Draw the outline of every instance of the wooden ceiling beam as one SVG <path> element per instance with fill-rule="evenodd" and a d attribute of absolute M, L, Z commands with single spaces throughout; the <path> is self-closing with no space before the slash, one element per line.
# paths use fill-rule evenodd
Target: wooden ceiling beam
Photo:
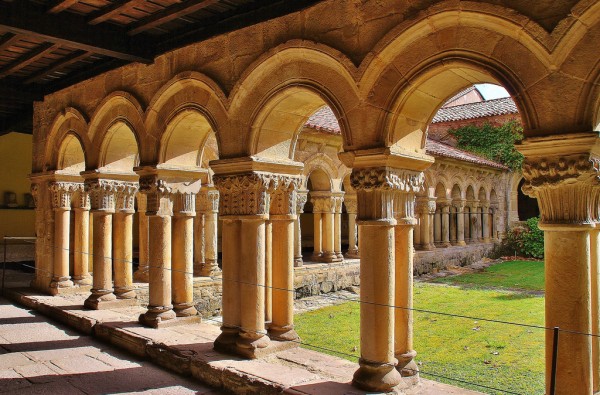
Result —
<path fill-rule="evenodd" d="M 9 32 L 4 34 L 0 40 L 0 51 L 2 51 L 7 48 L 16 43 L 19 39 L 19 37 L 15 34 Z"/>
<path fill-rule="evenodd" d="M 40 45 L 33 50 L 24 54 L 12 62 L 11 62 L 5 66 L 0 68 L 0 79 L 31 64 L 43 57 L 55 49 L 59 48 L 59 44 L 46 42 Z"/>
<path fill-rule="evenodd" d="M 105 22 L 117 15 L 137 5 L 141 4 L 144 0 L 119 0 L 93 13 L 88 16 L 88 23 L 91 25 L 96 25 L 100 23 Z"/>
<path fill-rule="evenodd" d="M 69 8 L 79 2 L 81 0 L 54 0 L 48 8 L 48 13 L 54 14 L 59 13 Z"/>
<path fill-rule="evenodd" d="M 154 51 L 154 44 L 146 42 L 131 45 L 130 40 L 124 29 L 106 24 L 98 26 L 89 26 L 84 17 L 73 13 L 49 14 L 45 12 L 46 8 L 28 1 L 15 1 L 10 3 L 0 2 L 0 29 L 19 35 L 28 36 L 38 40 L 55 43 L 63 46 L 95 53 L 131 62 L 151 63 Z"/>
<path fill-rule="evenodd" d="M 161 11 L 156 12 L 141 20 L 130 25 L 129 35 L 135 35 L 146 31 L 176 19 L 195 12 L 214 4 L 218 2 L 218 0 L 189 0 L 170 6 Z"/>
<path fill-rule="evenodd" d="M 24 84 L 30 84 L 38 81 L 42 79 L 46 76 L 54 72 L 61 70 L 70 65 L 88 57 L 92 54 L 88 51 L 78 50 L 67 56 L 55 62 L 48 67 L 32 75 L 24 81 Z"/>

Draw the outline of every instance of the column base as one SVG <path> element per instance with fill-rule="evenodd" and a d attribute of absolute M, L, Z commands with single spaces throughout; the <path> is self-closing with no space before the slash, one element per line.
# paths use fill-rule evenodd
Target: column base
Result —
<path fill-rule="evenodd" d="M 139 282 L 148 283 L 149 281 L 149 273 L 148 268 L 144 268 L 146 269 L 139 269 L 134 272 L 133 277 L 134 281 Z"/>
<path fill-rule="evenodd" d="M 352 384 L 357 387 L 366 391 L 387 392 L 391 391 L 396 386 L 402 382 L 402 377 L 393 364 L 367 362 L 362 359 L 359 360 L 360 367 L 354 374 Z"/>
<path fill-rule="evenodd" d="M 329 252 L 323 254 L 320 259 L 320 262 L 328 263 L 341 262 L 343 261 L 343 256 L 342 258 L 338 258 L 338 257 L 335 253 L 331 252 Z"/>
<path fill-rule="evenodd" d="M 429 251 L 435 250 L 435 246 L 431 245 L 424 245 L 422 246 L 421 246 L 420 250 Z"/>
<path fill-rule="evenodd" d="M 85 300 L 84 305 L 85 308 L 93 310 L 104 310 L 108 309 L 128 307 L 137 305 L 137 299 L 116 299 L 115 295 L 111 293 L 102 295 L 98 297 L 92 293 L 89 298 Z"/>
<path fill-rule="evenodd" d="M 341 252 L 336 252 L 336 254 L 337 258 L 342 260 L 343 262 L 344 256 Z"/>
<path fill-rule="evenodd" d="M 483 241 L 485 243 L 491 243 L 492 241 L 492 239 L 490 238 L 484 238 Z"/>
<path fill-rule="evenodd" d="M 355 250 L 348 250 L 345 255 L 346 258 L 353 259 L 359 259 L 360 257 L 360 253 L 358 249 L 353 249 Z"/>
<path fill-rule="evenodd" d="M 91 285 L 80 286 L 74 285 L 74 286 L 62 288 L 55 288 L 51 287 L 47 290 L 49 294 L 54 296 L 57 295 L 65 295 L 80 294 L 89 293 L 91 289 Z"/>
<path fill-rule="evenodd" d="M 303 265 L 303 259 L 300 255 L 300 257 L 295 257 L 294 260 L 294 267 L 302 267 Z"/>
<path fill-rule="evenodd" d="M 458 242 L 454 243 L 454 246 L 466 246 L 466 242 L 464 241 L 456 241 Z"/>
<path fill-rule="evenodd" d="M 310 258 L 311 261 L 316 262 L 321 262 L 323 258 L 323 253 L 313 253 Z"/>
<path fill-rule="evenodd" d="M 295 330 L 293 326 L 278 327 L 271 324 L 268 331 L 269 337 L 273 340 L 285 341 L 294 342 L 299 342 L 300 340 L 299 336 Z"/>
<path fill-rule="evenodd" d="M 237 340 L 239 333 L 239 329 L 236 327 L 229 327 L 224 325 L 220 327 L 221 333 L 217 338 L 214 343 L 214 349 L 218 351 L 228 353 L 232 353 L 232 350 L 235 349 L 235 344 Z"/>
<path fill-rule="evenodd" d="M 269 340 L 269 337 L 263 335 L 263 339 L 267 339 L 267 346 L 262 348 L 254 347 L 243 347 L 238 344 L 240 341 L 241 337 L 237 328 L 227 328 L 221 327 L 222 333 L 215 341 L 214 348 L 217 351 L 250 359 L 255 359 L 267 357 L 269 355 L 290 349 L 299 347 L 299 343 L 294 341 L 287 341 Z"/>
<path fill-rule="evenodd" d="M 173 309 L 175 312 L 177 317 L 186 317 L 197 316 L 198 312 L 195 307 L 193 303 L 174 303 L 173 305 Z"/>
<path fill-rule="evenodd" d="M 213 277 L 218 276 L 221 274 L 221 270 L 218 266 L 218 265 L 217 261 L 208 261 L 204 263 L 199 264 L 201 265 L 200 266 L 197 271 L 195 269 L 194 274 L 194 276 L 207 277 Z"/>
<path fill-rule="evenodd" d="M 87 275 L 79 276 L 75 276 L 73 277 L 73 281 L 76 286 L 91 286 L 93 282 L 92 276 L 88 274 Z"/>
<path fill-rule="evenodd" d="M 135 290 L 131 287 L 115 287 L 114 292 L 115 296 L 119 299 L 136 299 L 137 297 Z"/>
<path fill-rule="evenodd" d="M 402 377 L 418 377 L 419 371 L 418 367 L 414 359 L 417 355 L 417 351 L 412 350 L 403 354 L 399 354 L 395 356 L 398 361 L 396 368 L 400 373 Z"/>
<path fill-rule="evenodd" d="M 235 344 L 236 350 L 238 354 L 250 358 L 256 358 L 257 350 L 269 347 L 270 340 L 266 333 L 247 332 L 242 329 L 239 333 L 238 337 Z"/>
<path fill-rule="evenodd" d="M 69 276 L 65 276 L 67 277 L 57 277 L 53 278 L 50 284 L 50 288 L 53 289 L 68 288 L 72 288 L 74 285 Z"/>
<path fill-rule="evenodd" d="M 140 315 L 139 318 L 139 322 L 143 325 L 155 328 L 157 328 L 160 326 L 164 326 L 164 322 L 171 320 L 177 317 L 175 313 L 172 309 L 172 305 L 167 306 L 149 306 L 147 312 Z"/>

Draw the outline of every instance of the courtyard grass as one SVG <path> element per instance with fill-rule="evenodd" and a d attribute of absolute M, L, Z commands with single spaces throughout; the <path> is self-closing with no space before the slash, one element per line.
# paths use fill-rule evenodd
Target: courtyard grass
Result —
<path fill-rule="evenodd" d="M 499 263 L 488 267 L 481 272 L 460 275 L 441 278 L 434 280 L 435 282 L 472 287 L 485 287 L 501 288 L 513 290 L 544 291 L 544 261 L 528 261 L 516 260 Z"/>
<path fill-rule="evenodd" d="M 414 320 L 415 348 L 418 353 L 417 359 L 422 377 L 492 394 L 510 393 L 527 394 L 544 394 L 544 330 L 540 329 L 437 314 L 433 312 L 542 326 L 544 322 L 544 298 L 526 292 L 469 288 L 461 288 L 442 284 L 416 283 L 414 289 Z M 296 316 L 296 328 L 304 343 L 337 351 L 328 353 L 356 361 L 360 354 L 359 327 L 359 302 L 349 302 Z M 470 382 L 502 390 L 496 391 L 464 383 Z M 485 284 L 495 286 L 505 281 L 501 278 Z M 484 275 L 479 272 L 471 276 Z"/>

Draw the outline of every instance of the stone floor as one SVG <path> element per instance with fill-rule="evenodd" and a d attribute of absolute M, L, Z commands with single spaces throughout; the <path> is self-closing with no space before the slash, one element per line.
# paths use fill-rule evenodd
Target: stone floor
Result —
<path fill-rule="evenodd" d="M 0 393 L 11 394 L 106 394 L 110 393 L 129 394 L 218 394 L 218 391 L 160 368 L 149 362 L 132 356 L 89 336 L 79 334 L 63 325 L 57 324 L 40 314 L 13 305 L 5 299 L 0 298 Z"/>

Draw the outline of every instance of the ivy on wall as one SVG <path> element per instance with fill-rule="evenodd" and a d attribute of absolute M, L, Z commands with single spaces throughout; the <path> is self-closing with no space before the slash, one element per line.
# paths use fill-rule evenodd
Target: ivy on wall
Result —
<path fill-rule="evenodd" d="M 514 144 L 523 138 L 523 129 L 519 122 L 515 121 L 510 121 L 500 126 L 495 126 L 487 122 L 481 126 L 469 125 L 454 129 L 450 129 L 448 133 L 455 137 L 458 143 L 458 148 L 475 153 L 486 158 L 503 164 L 512 170 L 516 170 L 520 169 L 523 161 L 523 155 L 515 149 Z"/>

